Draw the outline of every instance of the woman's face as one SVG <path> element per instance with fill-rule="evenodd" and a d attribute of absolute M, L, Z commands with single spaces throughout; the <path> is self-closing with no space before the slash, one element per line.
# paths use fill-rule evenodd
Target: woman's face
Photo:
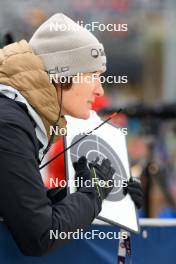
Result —
<path fill-rule="evenodd" d="M 96 72 L 98 73 L 86 73 L 81 75 L 76 79 L 73 78 L 73 83 L 71 87 L 67 90 L 63 89 L 62 100 L 62 115 L 66 114 L 77 118 L 84 119 L 88 119 L 90 114 L 91 106 L 94 101 L 96 96 L 103 96 L 104 94 L 104 90 L 99 80 L 100 72 Z M 61 96 L 61 88 L 60 84 L 56 84 L 56 86 L 58 94 L 59 105 L 60 104 Z"/>

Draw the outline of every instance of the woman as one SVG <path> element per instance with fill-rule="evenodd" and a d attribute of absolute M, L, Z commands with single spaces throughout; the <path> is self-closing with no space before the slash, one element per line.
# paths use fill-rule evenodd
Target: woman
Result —
<path fill-rule="evenodd" d="M 1 188 L 0 195 L 0 213 L 23 254 L 35 256 L 45 254 L 54 248 L 64 244 L 66 240 L 50 238 L 50 230 L 62 232 L 68 232 L 75 231 L 80 228 L 84 228 L 91 224 L 100 211 L 102 202 L 111 190 L 111 188 L 89 187 L 82 186 L 73 194 L 61 195 L 55 190 L 47 192 L 44 186 L 39 169 L 39 165 L 50 146 L 59 136 L 50 135 L 50 126 L 62 128 L 66 126 L 64 115 L 68 114 L 78 118 L 88 119 L 90 108 L 96 96 L 102 96 L 104 92 L 98 78 L 99 74 L 106 70 L 106 60 L 102 44 L 88 31 L 82 28 L 69 18 L 62 14 L 56 14 L 39 27 L 28 43 L 24 40 L 7 46 L 0 50 L 0 160 L 0 184 Z M 109 160 L 104 160 L 102 164 L 94 166 L 95 175 L 93 175 L 87 165 L 86 157 L 81 157 L 75 167 L 77 179 L 82 178 L 84 182 L 93 177 L 107 181 L 112 179 L 114 171 Z M 83 73 L 83 81 L 76 83 L 68 83 L 63 85 L 61 81 L 63 77 L 74 76 L 78 73 Z M 85 81 L 87 77 L 92 77 L 94 73 L 96 76 L 90 84 Z M 57 80 L 50 82 L 52 73 L 57 75 Z M 57 30 L 52 29 L 53 22 L 58 25 Z M 139 200 L 141 199 L 140 187 L 137 185 L 137 193 L 140 193 Z M 65 24 L 65 30 L 62 29 Z"/>

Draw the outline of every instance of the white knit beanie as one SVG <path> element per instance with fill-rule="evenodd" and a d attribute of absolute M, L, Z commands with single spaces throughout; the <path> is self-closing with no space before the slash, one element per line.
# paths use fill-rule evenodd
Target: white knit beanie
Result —
<path fill-rule="evenodd" d="M 29 43 L 36 54 L 40 57 L 44 64 L 47 71 L 52 74 L 57 74 L 58 77 L 63 76 L 68 76 L 75 75 L 81 73 L 100 71 L 104 72 L 106 69 L 106 58 L 103 45 L 101 44 L 93 34 L 86 29 L 76 23 L 68 17 L 63 14 L 58 13 L 52 16 L 37 29 L 30 40 Z"/>

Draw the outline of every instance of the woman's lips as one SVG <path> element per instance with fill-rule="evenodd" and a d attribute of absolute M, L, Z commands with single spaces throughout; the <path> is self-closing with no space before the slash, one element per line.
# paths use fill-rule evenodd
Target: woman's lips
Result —
<path fill-rule="evenodd" d="M 88 101 L 87 103 L 89 108 L 91 109 L 92 108 L 92 104 L 93 102 L 92 101 Z"/>
<path fill-rule="evenodd" d="M 92 104 L 93 102 L 94 104 L 94 100 L 89 100 L 88 103 Z"/>

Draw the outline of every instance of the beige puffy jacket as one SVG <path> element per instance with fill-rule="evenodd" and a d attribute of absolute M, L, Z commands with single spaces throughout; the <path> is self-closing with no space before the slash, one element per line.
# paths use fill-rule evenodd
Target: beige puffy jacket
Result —
<path fill-rule="evenodd" d="M 49 132 L 50 130 L 50 126 L 54 124 L 57 120 L 59 115 L 59 106 L 56 89 L 49 81 L 48 75 L 41 60 L 33 51 L 29 44 L 24 40 L 9 45 L 0 50 L 0 83 L 10 86 L 16 89 L 25 97 L 28 102 L 40 116 L 43 122 L 47 132 L 48 138 L 50 138 Z M 66 126 L 66 122 L 64 118 L 65 117 L 61 117 L 57 125 L 61 128 Z M 59 135 L 54 138 L 54 142 L 55 141 Z"/>

